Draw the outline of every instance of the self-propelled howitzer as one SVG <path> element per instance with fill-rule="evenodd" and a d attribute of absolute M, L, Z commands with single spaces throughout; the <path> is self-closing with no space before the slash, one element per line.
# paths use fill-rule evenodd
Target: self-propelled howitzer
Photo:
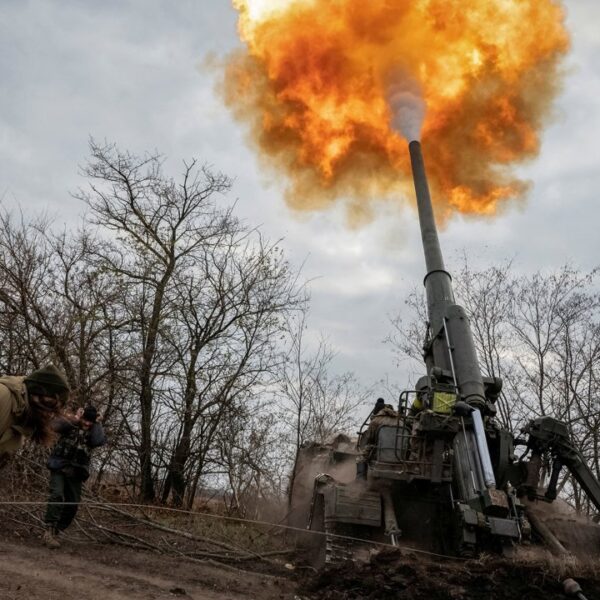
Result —
<path fill-rule="evenodd" d="M 483 551 L 511 551 L 520 541 L 543 541 L 555 553 L 577 552 L 577 541 L 567 539 L 578 527 L 554 527 L 549 517 L 540 518 L 535 509 L 536 503 L 551 503 L 557 496 L 557 483 L 562 467 L 566 467 L 600 512 L 600 485 L 571 440 L 566 425 L 548 416 L 532 421 L 517 438 L 497 421 L 495 403 L 502 390 L 501 379 L 482 375 L 467 314 L 455 301 L 451 276 L 446 270 L 439 242 L 420 144 L 413 140 L 409 145 L 426 266 L 425 286 L 428 316 L 427 336 L 423 345 L 425 372 L 413 390 L 403 391 L 396 407 L 378 402 L 360 430 L 356 448 L 352 450 L 347 437 L 340 435 L 332 445 L 308 444 L 300 450 L 292 480 L 290 504 L 291 524 L 305 524 L 305 495 L 309 500 L 308 528 L 326 533 L 313 539 L 325 541 L 314 555 L 317 564 L 357 557 L 361 552 L 373 550 L 372 541 L 450 554 L 471 556 Z M 585 539 L 593 538 L 600 551 L 600 526 L 590 523 L 585 530 Z M 553 466 L 546 489 L 542 491 L 544 464 Z M 514 448 L 524 446 L 518 457 Z M 366 540 L 362 549 L 356 538 Z"/>

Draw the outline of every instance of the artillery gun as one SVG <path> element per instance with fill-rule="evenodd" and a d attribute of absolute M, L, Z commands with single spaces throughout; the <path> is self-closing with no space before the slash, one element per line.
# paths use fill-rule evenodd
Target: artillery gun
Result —
<path fill-rule="evenodd" d="M 402 392 L 398 404 L 371 415 L 362 426 L 356 446 L 307 446 L 296 465 L 290 501 L 294 523 L 324 533 L 314 554 L 316 564 L 356 558 L 369 550 L 369 540 L 451 555 L 473 556 L 484 551 L 510 553 L 519 543 L 544 543 L 556 554 L 577 553 L 577 542 L 584 537 L 600 549 L 600 525 L 570 521 L 562 530 L 559 519 L 544 518 L 535 509 L 536 503 L 551 503 L 556 499 L 558 478 L 562 468 L 566 466 L 600 513 L 600 485 L 570 438 L 567 425 L 548 416 L 532 420 L 517 438 L 497 422 L 495 403 L 503 387 L 500 378 L 482 376 L 466 311 L 455 302 L 451 277 L 445 267 L 438 238 L 420 143 L 412 140 L 409 145 L 427 273 L 424 281 L 429 322 L 423 349 L 426 374 L 419 379 L 415 389 Z M 543 464 L 553 465 L 546 490 L 541 492 Z M 310 495 L 310 507 L 302 512 L 302 496 Z M 314 467 L 304 467 L 302 483 L 298 465 L 309 461 Z M 341 466 L 352 466 L 351 474 L 338 475 Z"/>

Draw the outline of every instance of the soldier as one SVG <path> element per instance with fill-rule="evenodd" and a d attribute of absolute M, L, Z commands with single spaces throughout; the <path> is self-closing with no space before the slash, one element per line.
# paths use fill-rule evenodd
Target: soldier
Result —
<path fill-rule="evenodd" d="M 28 376 L 8 376 L 0 377 L 0 464 L 6 461 L 8 457 L 22 446 L 25 437 L 30 437 L 34 442 L 48 444 L 52 438 L 51 421 L 61 410 L 69 394 L 69 387 L 65 377 L 53 364 L 35 371 Z"/>
<path fill-rule="evenodd" d="M 60 437 L 53 449 L 47 463 L 50 473 L 50 492 L 44 521 L 47 527 L 43 540 L 46 546 L 53 549 L 61 546 L 57 535 L 69 526 L 76 515 L 81 497 L 82 483 L 88 479 L 91 450 L 106 443 L 106 438 L 101 423 L 101 419 L 94 406 L 88 406 L 84 409 L 79 409 L 75 415 L 66 415 L 54 421 L 53 427 Z"/>
<path fill-rule="evenodd" d="M 361 454 L 357 458 L 357 478 L 367 480 L 368 462 L 372 455 L 377 443 L 377 436 L 380 428 L 385 425 L 391 425 L 396 426 L 398 423 L 398 414 L 391 405 L 385 403 L 384 398 L 378 398 L 371 413 L 369 426 L 360 439 Z"/>
<path fill-rule="evenodd" d="M 382 401 L 380 407 L 376 403 L 377 412 L 373 411 L 369 425 L 365 434 L 364 445 L 372 450 L 375 445 L 376 445 L 378 432 L 381 427 L 385 425 L 398 426 L 398 414 L 391 405 L 384 403 L 383 399 L 377 399 Z"/>

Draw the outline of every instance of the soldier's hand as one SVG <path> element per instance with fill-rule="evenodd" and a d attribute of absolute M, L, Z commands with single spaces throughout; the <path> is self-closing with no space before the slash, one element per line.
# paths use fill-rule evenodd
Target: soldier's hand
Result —
<path fill-rule="evenodd" d="M 74 422 L 77 420 L 76 414 L 67 409 L 63 410 L 63 411 L 60 416 L 65 419 L 69 421 Z"/>

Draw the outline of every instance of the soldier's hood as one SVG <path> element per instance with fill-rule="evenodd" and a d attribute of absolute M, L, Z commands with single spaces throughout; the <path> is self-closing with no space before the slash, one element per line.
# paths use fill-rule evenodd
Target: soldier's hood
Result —
<path fill-rule="evenodd" d="M 19 416 L 25 412 L 27 405 L 26 388 L 24 384 L 25 376 L 5 376 L 0 378 L 0 384 L 7 388 L 10 392 L 13 405 L 12 408 L 12 412 L 15 416 Z"/>

